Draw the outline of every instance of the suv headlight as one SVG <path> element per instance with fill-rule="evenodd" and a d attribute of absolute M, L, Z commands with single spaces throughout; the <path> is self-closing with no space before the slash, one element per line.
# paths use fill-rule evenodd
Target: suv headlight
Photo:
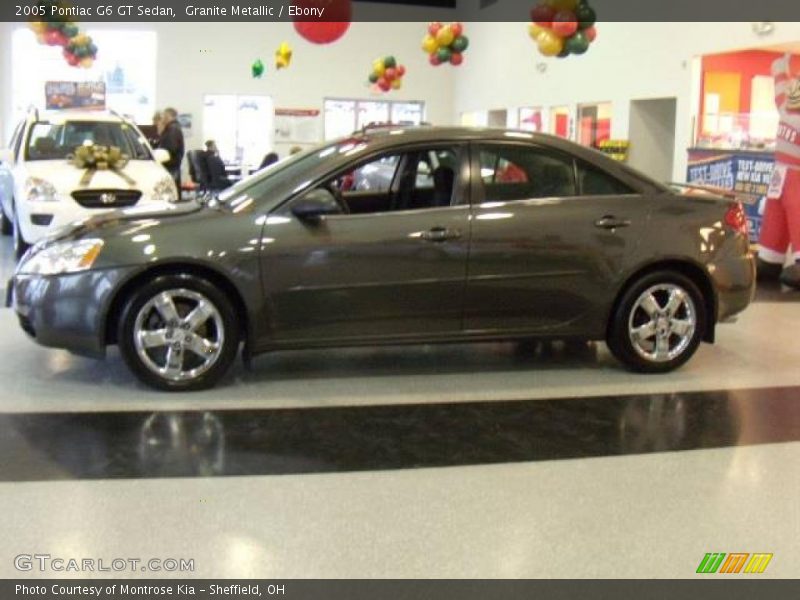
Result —
<path fill-rule="evenodd" d="M 49 182 L 43 179 L 35 177 L 30 177 L 26 180 L 25 187 L 27 200 L 32 202 L 53 201 L 58 201 L 57 192 L 54 186 Z"/>
<path fill-rule="evenodd" d="M 32 249 L 17 268 L 17 274 L 52 275 L 79 272 L 91 268 L 103 247 L 105 241 L 98 239 L 85 239 L 74 241 L 56 243 L 45 247 L 40 250 Z"/>
<path fill-rule="evenodd" d="M 157 201 L 168 202 L 176 202 L 178 198 L 175 182 L 171 177 L 164 177 L 155 184 L 153 192 L 153 199 Z"/>

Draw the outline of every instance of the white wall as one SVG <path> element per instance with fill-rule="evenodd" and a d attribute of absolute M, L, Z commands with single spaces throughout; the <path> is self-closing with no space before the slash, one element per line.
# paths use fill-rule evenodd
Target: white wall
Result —
<path fill-rule="evenodd" d="M 467 30 L 472 42 L 467 61 L 457 74 L 455 89 L 455 119 L 464 111 L 532 106 L 568 105 L 575 108 L 578 103 L 609 101 L 613 102 L 612 138 L 628 138 L 630 100 L 677 96 L 677 125 L 673 177 L 684 181 L 687 161 L 686 150 L 691 143 L 693 104 L 699 91 L 693 90 L 692 59 L 703 54 L 800 41 L 800 22 L 776 23 L 774 34 L 765 38 L 756 37 L 748 23 L 599 23 L 599 36 L 587 54 L 561 60 L 542 57 L 529 37 L 526 23 L 482 23 L 468 23 Z M 547 65 L 545 73 L 536 70 L 539 63 Z"/>
<path fill-rule="evenodd" d="M 366 83 L 373 59 L 390 54 L 396 56 L 408 69 L 403 89 L 384 95 L 389 100 L 420 100 L 426 102 L 426 120 L 438 124 L 452 124 L 454 75 L 450 67 L 432 69 L 419 46 L 425 30 L 425 23 L 370 23 L 356 22 L 342 39 L 331 45 L 321 46 L 308 43 L 297 34 L 290 23 L 218 23 L 90 24 L 89 28 L 125 29 L 138 28 L 157 31 L 158 57 L 156 101 L 159 106 L 174 106 L 181 112 L 193 113 L 194 119 L 192 134 L 187 141 L 189 147 L 198 147 L 202 142 L 203 95 L 210 93 L 264 94 L 272 96 L 277 108 L 322 108 L 324 97 L 351 97 L 368 98 L 374 96 Z M 5 145 L 9 132 L 11 50 L 10 33 L 16 25 L 0 22 L 0 91 L 1 139 Z M 293 63 L 288 70 L 276 72 L 272 64 L 274 52 L 282 41 L 287 41 L 294 49 Z M 259 56 L 268 67 L 262 79 L 252 79 L 249 66 Z"/>

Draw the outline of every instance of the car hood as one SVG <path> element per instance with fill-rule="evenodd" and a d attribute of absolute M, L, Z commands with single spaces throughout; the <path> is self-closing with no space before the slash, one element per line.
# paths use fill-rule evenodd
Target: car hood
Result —
<path fill-rule="evenodd" d="M 130 160 L 121 172 L 132 181 L 128 181 L 118 173 L 110 170 L 96 170 L 87 185 L 80 185 L 86 171 L 71 165 L 67 160 L 47 160 L 25 162 L 25 168 L 29 176 L 42 179 L 53 185 L 60 194 L 68 195 L 78 189 L 137 189 L 146 194 L 151 193 L 157 182 L 169 176 L 166 170 L 157 162 L 150 160 Z"/>

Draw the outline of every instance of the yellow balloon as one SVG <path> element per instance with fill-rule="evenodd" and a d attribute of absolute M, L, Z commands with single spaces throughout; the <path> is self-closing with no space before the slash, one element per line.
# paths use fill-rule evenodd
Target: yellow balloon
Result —
<path fill-rule="evenodd" d="M 380 77 L 384 75 L 386 68 L 383 59 L 378 59 L 373 62 L 373 72 Z"/>
<path fill-rule="evenodd" d="M 46 23 L 39 21 L 34 21 L 29 24 L 31 30 L 38 34 L 39 33 L 44 33 L 48 27 Z"/>
<path fill-rule="evenodd" d="M 87 69 L 92 67 L 95 60 L 90 57 L 83 57 L 80 62 L 80 66 Z"/>
<path fill-rule="evenodd" d="M 423 41 L 422 45 L 422 49 L 428 54 L 434 53 L 438 50 L 439 46 L 437 42 L 436 38 L 430 35 L 426 35 Z"/>
<path fill-rule="evenodd" d="M 538 36 L 537 40 L 539 51 L 545 56 L 556 56 L 563 50 L 564 44 L 563 39 L 553 32 L 549 30 L 543 30 Z"/>
<path fill-rule="evenodd" d="M 402 79 L 400 78 L 396 78 L 398 79 L 394 79 L 391 83 L 391 87 L 395 90 L 398 90 L 402 88 Z"/>
<path fill-rule="evenodd" d="M 90 40 L 89 36 L 83 33 L 79 33 L 71 39 L 72 43 L 76 46 L 84 46 L 89 44 Z"/>
<path fill-rule="evenodd" d="M 436 41 L 440 47 L 446 47 L 450 46 L 453 42 L 455 38 L 452 30 L 449 26 L 445 26 L 437 32 Z"/>
<path fill-rule="evenodd" d="M 38 33 L 36 34 L 37 42 L 40 44 L 44 44 L 46 43 L 45 34 L 43 33 Z"/>
<path fill-rule="evenodd" d="M 529 35 L 534 41 L 538 41 L 538 35 L 547 28 L 540 26 L 535 23 L 531 23 L 529 26 Z"/>

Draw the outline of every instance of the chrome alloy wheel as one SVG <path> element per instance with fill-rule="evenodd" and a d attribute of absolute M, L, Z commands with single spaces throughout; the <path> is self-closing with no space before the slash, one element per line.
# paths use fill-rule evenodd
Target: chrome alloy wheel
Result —
<path fill-rule="evenodd" d="M 223 349 L 225 332 L 222 318 L 219 311 L 207 297 L 195 291 L 184 289 L 174 289 L 161 292 L 144 304 L 137 314 L 133 328 L 134 344 L 138 355 L 147 368 L 159 376 L 171 381 L 185 381 L 195 379 L 210 369 L 218 360 Z"/>
<path fill-rule="evenodd" d="M 631 343 L 636 352 L 643 358 L 652 362 L 668 362 L 678 357 L 690 346 L 697 327 L 697 312 L 690 294 L 680 286 L 672 283 L 654 285 L 641 294 L 634 304 L 629 316 L 628 330 Z"/>

